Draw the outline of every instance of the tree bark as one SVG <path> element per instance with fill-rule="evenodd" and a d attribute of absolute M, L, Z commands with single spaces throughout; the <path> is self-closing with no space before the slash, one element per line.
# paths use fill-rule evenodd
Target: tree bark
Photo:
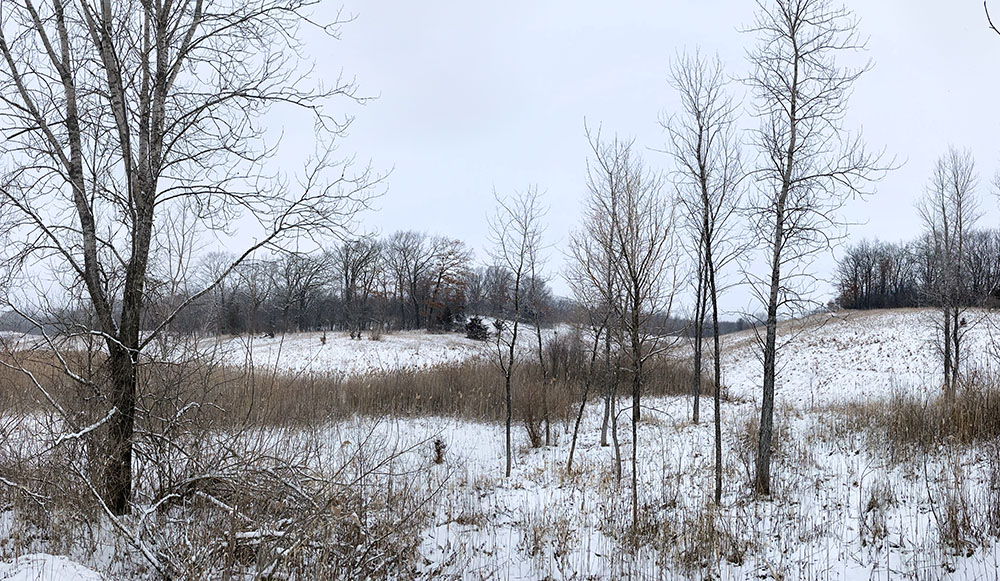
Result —
<path fill-rule="evenodd" d="M 610 413 L 611 417 L 611 428 L 612 438 L 615 455 L 615 470 L 616 484 L 621 484 L 622 478 L 622 462 L 620 441 L 618 435 L 618 414 L 616 409 L 617 403 L 617 386 L 613 385 L 610 401 L 611 405 Z"/>
<path fill-rule="evenodd" d="M 700 420 L 700 399 L 702 388 L 703 331 L 707 299 L 705 280 L 706 273 L 703 258 L 699 256 L 698 281 L 696 291 L 696 308 L 695 319 L 694 356 L 693 402 L 692 419 L 693 423 L 697 425 Z M 704 245 L 699 243 L 699 255 Z"/>
<path fill-rule="evenodd" d="M 105 452 L 107 456 L 102 476 L 102 499 L 114 515 L 123 515 L 129 512 L 132 487 L 132 447 L 135 419 L 136 385 L 136 371 L 135 364 L 127 350 L 116 346 L 109 355 L 111 390 L 109 399 L 111 404 L 117 411 L 108 422 L 108 443 Z"/>
<path fill-rule="evenodd" d="M 754 489 L 759 494 L 770 495 L 770 470 L 773 424 L 773 415 L 776 374 L 776 342 L 777 310 L 780 286 L 780 251 L 783 234 L 782 229 L 782 208 L 779 209 L 773 249 L 771 282 L 767 312 L 764 352 L 763 388 L 754 483 Z M 783 196 L 778 205 L 783 205 Z"/>
<path fill-rule="evenodd" d="M 632 447 L 631 470 L 633 533 L 637 532 L 638 522 L 637 467 L 638 441 L 638 423 L 640 419 L 640 393 L 642 382 L 642 374 L 643 362 L 638 333 L 638 309 L 633 309 L 632 345 L 633 365 L 632 398 Z"/>
<path fill-rule="evenodd" d="M 708 239 L 706 249 L 707 269 L 712 307 L 713 333 L 714 392 L 713 400 L 714 406 L 715 465 L 715 491 L 714 498 L 716 506 L 721 503 L 722 489 L 722 448 L 721 425 L 721 358 L 718 307 L 717 301 L 718 297 L 711 245 L 711 241 Z"/>
<path fill-rule="evenodd" d="M 603 448 L 608 446 L 607 436 L 608 432 L 609 420 L 613 410 L 612 399 L 613 395 L 611 357 L 611 334 L 609 329 L 605 336 L 604 371 L 604 409 L 601 432 L 601 439 L 600 444 Z"/>
<path fill-rule="evenodd" d="M 587 376 L 585 380 L 583 393 L 574 426 L 569 454 L 567 464 L 567 472 L 571 472 L 574 455 L 578 438 L 579 429 L 582 421 L 590 389 L 593 382 L 593 375 L 596 362 L 601 330 L 598 330 L 597 335 L 594 339 L 588 370 Z"/>

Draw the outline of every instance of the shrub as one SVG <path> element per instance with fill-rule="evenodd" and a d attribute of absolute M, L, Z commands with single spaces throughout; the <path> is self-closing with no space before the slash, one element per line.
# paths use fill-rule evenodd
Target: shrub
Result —
<path fill-rule="evenodd" d="M 466 336 L 471 339 L 481 341 L 485 341 L 489 339 L 490 333 L 488 329 L 480 317 L 473 316 L 465 326 L 466 332 Z"/>

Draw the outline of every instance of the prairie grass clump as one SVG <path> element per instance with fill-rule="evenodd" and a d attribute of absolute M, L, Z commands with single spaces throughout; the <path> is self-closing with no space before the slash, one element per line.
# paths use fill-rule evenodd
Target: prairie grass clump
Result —
<path fill-rule="evenodd" d="M 1000 384 L 998 378 L 981 373 L 971 373 L 963 379 L 954 397 L 950 398 L 942 393 L 929 397 L 897 391 L 885 399 L 854 401 L 834 404 L 822 411 L 834 411 L 840 420 L 830 426 L 836 436 L 843 436 L 851 432 L 865 432 L 869 438 L 868 445 L 877 449 L 887 449 L 891 458 L 899 461 L 912 459 L 914 454 L 932 451 L 943 445 L 971 446 L 1000 440 Z"/>

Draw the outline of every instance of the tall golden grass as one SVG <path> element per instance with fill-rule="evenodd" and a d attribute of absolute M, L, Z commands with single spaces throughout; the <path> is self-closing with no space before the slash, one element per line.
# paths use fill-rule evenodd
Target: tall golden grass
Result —
<path fill-rule="evenodd" d="M 476 421 L 497 422 L 505 418 L 503 376 L 491 361 L 477 359 L 419 369 L 374 371 L 359 375 L 254 371 L 211 363 L 198 358 L 180 363 L 155 362 L 140 367 L 140 407 L 154 415 L 168 414 L 180 403 L 194 402 L 202 407 L 201 413 L 227 425 L 234 422 L 282 426 L 308 425 L 355 416 L 447 416 Z M 0 397 L 11 408 L 27 412 L 51 408 L 39 385 L 64 408 L 74 410 L 100 399 L 102 371 L 100 359 L 79 352 L 63 356 L 74 372 L 93 381 L 93 385 L 80 384 L 64 372 L 62 365 L 50 352 L 24 352 L 4 359 L 8 366 L 0 367 Z M 587 371 L 580 362 L 561 365 L 557 378 L 544 374 L 537 359 L 519 363 L 513 375 L 513 408 L 518 421 L 538 413 L 544 399 L 553 421 L 570 419 L 581 399 Z M 662 358 L 647 363 L 643 394 L 648 397 L 686 395 L 690 393 L 693 379 L 690 361 Z M 593 400 L 603 381 L 603 371 L 598 364 L 590 396 Z M 627 389 L 630 379 L 625 371 L 617 374 L 621 389 Z M 702 392 L 714 393 L 710 384 Z"/>

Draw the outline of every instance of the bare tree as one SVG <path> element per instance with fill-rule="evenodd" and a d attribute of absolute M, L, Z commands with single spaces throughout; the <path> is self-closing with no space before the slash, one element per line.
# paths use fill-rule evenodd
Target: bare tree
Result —
<path fill-rule="evenodd" d="M 313 253 L 289 252 L 273 261 L 275 267 L 270 273 L 274 280 L 271 286 L 275 289 L 282 318 L 283 331 L 293 330 L 304 331 L 308 328 L 307 317 L 308 311 L 331 281 L 332 275 L 330 266 L 323 256 Z"/>
<path fill-rule="evenodd" d="M 365 316 L 368 300 L 378 273 L 381 262 L 382 245 L 375 240 L 365 239 L 358 239 L 344 242 L 335 252 L 333 259 L 341 282 L 341 300 L 343 312 L 343 326 L 349 331 L 351 339 L 361 339 L 362 332 L 366 323 Z"/>
<path fill-rule="evenodd" d="M 1 153 L 11 161 L 12 170 L 1 180 L 4 203 L 15 212 L 25 243 L 10 250 L 23 262 L 49 260 L 62 264 L 68 276 L 83 283 L 97 323 L 91 331 L 104 339 L 107 354 L 108 384 L 101 386 L 110 418 L 104 426 L 107 444 L 93 460 L 104 465 L 96 489 L 109 512 L 119 515 L 130 511 L 138 370 L 144 350 L 182 310 L 208 292 L 217 280 L 191 295 L 153 328 L 142 330 L 151 245 L 157 219 L 170 209 L 191 214 L 204 228 L 219 232 L 244 215 L 257 227 L 255 241 L 238 253 L 221 278 L 259 249 L 284 247 L 297 237 L 340 233 L 365 204 L 377 179 L 367 168 L 355 173 L 334 158 L 333 140 L 345 130 L 350 120 L 338 121 L 325 112 L 327 101 L 338 96 L 354 98 L 355 85 L 339 81 L 310 85 L 300 63 L 299 24 L 309 24 L 308 3 L 284 0 L 208 5 L 202 1 L 166 3 L 16 0 L 4 3 L 0 42 L 0 129 L 6 137 Z M 296 182 L 268 176 L 264 163 L 273 151 L 258 120 L 275 105 L 298 107 L 313 116 L 319 131 L 317 152 Z M 321 27 L 335 37 L 339 22 Z"/>
<path fill-rule="evenodd" d="M 612 358 L 613 347 L 620 321 L 624 300 L 621 280 L 618 275 L 619 251 L 615 241 L 621 176 L 611 170 L 617 169 L 611 164 L 605 167 L 596 162 L 588 161 L 587 197 L 584 202 L 582 226 L 571 234 L 569 248 L 572 260 L 566 277 L 579 304 L 592 305 L 601 311 L 595 318 L 598 327 L 604 329 L 603 370 L 603 408 L 600 446 L 608 446 L 609 427 L 615 444 L 616 478 L 621 481 L 621 460 L 617 437 L 617 414 L 615 410 L 618 369 Z M 588 129 L 588 139 L 593 142 L 591 137 Z"/>
<path fill-rule="evenodd" d="M 640 156 L 633 152 L 633 142 L 615 138 L 609 142 L 603 142 L 599 135 L 588 135 L 593 163 L 588 180 L 596 190 L 604 194 L 597 202 L 604 204 L 604 211 L 613 215 L 610 239 L 617 259 L 612 275 L 620 282 L 622 300 L 619 307 L 622 338 L 621 350 L 627 355 L 632 382 L 632 442 L 631 475 L 633 527 L 638 526 L 638 479 L 637 475 L 638 425 L 645 364 L 667 346 L 653 328 L 652 322 L 655 317 L 670 317 L 677 279 L 677 264 L 673 211 L 662 195 L 662 178 L 644 166 Z"/>
<path fill-rule="evenodd" d="M 543 323 L 544 313 L 548 306 L 551 297 L 548 293 L 547 280 L 542 273 L 546 260 L 542 255 L 541 238 L 545 228 L 540 228 L 538 245 L 532 248 L 529 256 L 528 267 L 528 283 L 527 287 L 528 308 L 535 331 L 535 343 L 536 353 L 542 373 L 543 386 L 542 391 L 542 411 L 545 433 L 545 445 L 549 446 L 551 442 L 551 421 L 548 396 L 549 383 L 553 380 L 549 375 L 545 361 L 541 328 Z M 541 220 L 547 212 L 547 209 L 540 209 L 538 219 Z"/>
<path fill-rule="evenodd" d="M 779 316 L 800 312 L 814 278 L 808 267 L 818 253 L 829 248 L 842 236 L 843 224 L 837 220 L 837 211 L 850 196 L 865 194 L 864 187 L 882 172 L 881 156 L 868 153 L 860 137 L 848 134 L 842 125 L 852 85 L 871 65 L 849 70 L 836 65 L 835 55 L 863 49 L 854 20 L 848 10 L 834 7 L 829 0 L 758 0 L 757 18 L 749 31 L 757 35 L 757 44 L 749 56 L 753 72 L 747 81 L 755 97 L 755 111 L 761 122 L 752 140 L 759 153 L 753 173 L 757 192 L 750 204 L 754 237 L 766 248 L 767 274 L 763 276 L 745 272 L 754 294 L 766 311 L 764 337 L 757 336 L 763 357 L 763 392 L 754 488 L 760 494 L 770 494 L 771 457 L 775 384 L 778 354 L 777 323 Z"/>
<path fill-rule="evenodd" d="M 511 434 L 512 408 L 512 378 L 517 362 L 517 345 L 520 319 L 522 314 L 521 287 L 526 281 L 529 271 L 529 262 L 540 246 L 542 209 L 537 188 L 530 187 L 523 192 L 508 198 L 503 198 L 494 192 L 498 208 L 490 223 L 490 236 L 493 246 L 492 255 L 496 263 L 511 273 L 512 285 L 510 299 L 512 303 L 509 323 L 497 318 L 496 325 L 496 362 L 503 375 L 504 383 L 506 412 L 505 427 L 505 449 L 506 455 L 505 476 L 510 477 L 512 461 Z"/>
<path fill-rule="evenodd" d="M 960 366 L 963 360 L 962 339 L 970 327 L 964 314 L 974 299 L 968 288 L 969 244 L 975 223 L 980 216 L 978 199 L 975 192 L 978 180 L 971 151 L 949 148 L 948 152 L 937 161 L 930 183 L 918 206 L 927 234 L 928 252 L 931 259 L 930 278 L 927 290 L 931 302 L 941 309 L 942 320 L 937 326 L 940 333 L 944 380 L 943 386 L 949 401 L 954 398 L 960 375 Z"/>
<path fill-rule="evenodd" d="M 455 315 L 455 308 L 459 302 L 464 304 L 464 284 L 472 254 L 463 241 L 436 235 L 432 240 L 429 256 L 431 260 L 428 265 L 427 278 L 428 295 L 424 305 L 426 326 L 428 330 L 450 326 Z M 443 319 L 444 324 L 435 317 Z"/>
<path fill-rule="evenodd" d="M 661 120 L 670 137 L 672 154 L 676 165 L 677 195 L 694 245 L 699 274 L 697 283 L 695 333 L 695 380 L 693 420 L 698 423 L 698 404 L 702 381 L 702 338 L 707 308 L 711 304 L 715 395 L 714 400 L 716 503 L 721 501 L 722 460 L 720 399 L 721 377 L 718 300 L 718 272 L 740 255 L 744 247 L 736 238 L 734 217 L 741 202 L 739 190 L 744 174 L 734 122 L 735 108 L 732 98 L 726 93 L 723 67 L 717 57 L 712 63 L 697 53 L 693 55 L 682 55 L 671 64 L 671 81 L 681 98 L 681 115 Z"/>
<path fill-rule="evenodd" d="M 420 284 L 426 280 L 430 266 L 435 258 L 431 248 L 431 240 L 427 234 L 414 231 L 400 231 L 393 234 L 387 242 L 386 250 L 388 263 L 397 281 L 397 294 L 400 317 L 404 325 L 419 328 L 421 324 L 422 304 L 426 299 L 426 294 Z M 409 303 L 412 319 L 408 318 L 406 314 L 407 303 Z M 411 323 L 405 323 L 409 319 Z"/>

